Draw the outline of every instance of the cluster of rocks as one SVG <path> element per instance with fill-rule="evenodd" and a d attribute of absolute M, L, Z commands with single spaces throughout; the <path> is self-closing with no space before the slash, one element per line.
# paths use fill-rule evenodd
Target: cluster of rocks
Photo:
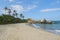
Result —
<path fill-rule="evenodd" d="M 52 21 L 49 21 L 45 19 L 40 20 L 40 23 L 43 24 L 52 24 Z"/>
<path fill-rule="evenodd" d="M 36 21 L 36 20 L 29 19 L 28 22 L 29 23 L 36 23 L 47 24 L 52 24 L 52 21 L 49 21 L 45 19 L 41 19 L 40 21 Z"/>

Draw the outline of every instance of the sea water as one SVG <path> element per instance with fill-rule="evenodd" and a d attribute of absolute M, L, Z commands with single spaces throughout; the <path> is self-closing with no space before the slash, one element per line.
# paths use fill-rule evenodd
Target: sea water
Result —
<path fill-rule="evenodd" d="M 56 33 L 54 34 L 59 34 L 60 36 L 60 23 L 58 24 L 41 24 L 35 23 L 37 24 L 32 24 L 34 27 L 45 30 L 49 32 Z"/>

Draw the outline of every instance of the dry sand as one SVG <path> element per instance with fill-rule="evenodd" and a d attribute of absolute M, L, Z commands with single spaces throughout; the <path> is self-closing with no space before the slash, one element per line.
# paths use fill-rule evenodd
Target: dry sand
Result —
<path fill-rule="evenodd" d="M 60 40 L 60 36 L 47 32 L 46 31 L 34 28 L 31 26 L 27 24 L 29 23 L 19 23 L 17 24 L 12 24 L 4 25 L 0 25 L 0 40 Z"/>

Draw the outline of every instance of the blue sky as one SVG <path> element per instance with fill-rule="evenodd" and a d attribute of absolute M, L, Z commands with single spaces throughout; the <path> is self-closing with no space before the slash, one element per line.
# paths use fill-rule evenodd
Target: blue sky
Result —
<path fill-rule="evenodd" d="M 7 7 L 12 9 L 17 10 L 17 11 L 19 14 L 22 13 L 24 13 L 22 14 L 26 17 L 24 18 L 31 18 L 35 20 L 39 20 L 43 18 L 47 19 L 48 20 L 60 20 L 60 0 L 0 0 L 0 13 L 1 15 L 2 13 L 1 9 L 2 11 L 3 9 L 3 8 L 7 6 Z"/>

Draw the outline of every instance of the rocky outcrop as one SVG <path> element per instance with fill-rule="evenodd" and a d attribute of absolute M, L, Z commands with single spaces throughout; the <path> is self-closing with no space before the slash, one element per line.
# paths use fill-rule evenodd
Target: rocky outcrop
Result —
<path fill-rule="evenodd" d="M 36 21 L 36 20 L 29 19 L 28 22 L 28 23 L 32 23 L 30 24 L 35 23 L 47 24 L 52 24 L 52 21 L 49 21 L 45 19 L 41 19 L 40 21 Z"/>
<path fill-rule="evenodd" d="M 52 24 L 52 21 L 48 21 L 45 19 L 43 19 L 39 22 L 42 24 Z"/>
<path fill-rule="evenodd" d="M 46 19 L 42 19 L 40 22 L 40 23 L 45 24 L 46 23 Z"/>

